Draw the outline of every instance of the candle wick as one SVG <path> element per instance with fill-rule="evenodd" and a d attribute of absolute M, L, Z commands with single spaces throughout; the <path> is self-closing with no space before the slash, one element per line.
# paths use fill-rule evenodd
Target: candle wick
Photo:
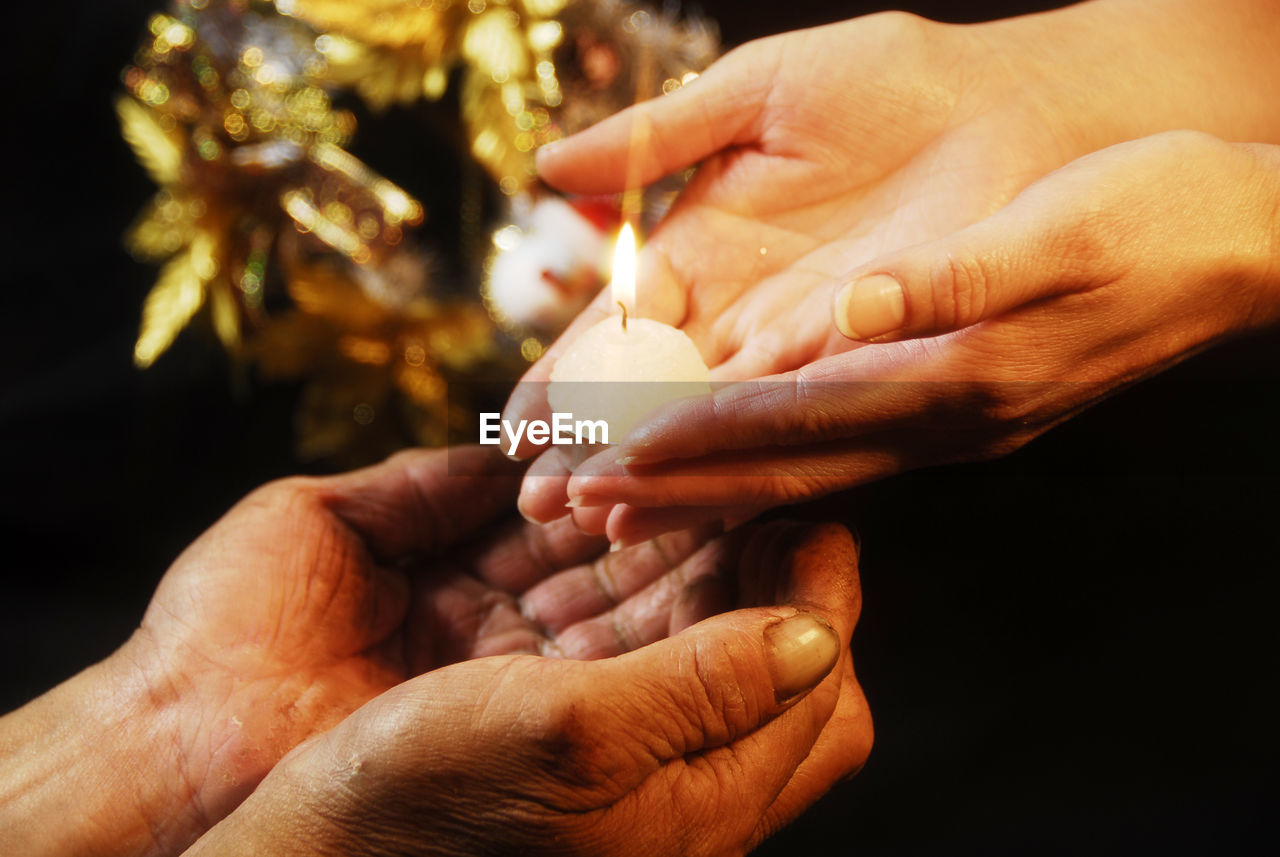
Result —
<path fill-rule="evenodd" d="M 623 331 L 626 333 L 628 317 L 626 305 L 622 302 L 618 300 L 618 304 L 622 311 L 622 318 L 621 322 Z"/>

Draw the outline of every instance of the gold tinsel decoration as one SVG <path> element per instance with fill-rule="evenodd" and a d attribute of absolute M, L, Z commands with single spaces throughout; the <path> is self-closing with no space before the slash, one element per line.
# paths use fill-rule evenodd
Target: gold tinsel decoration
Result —
<path fill-rule="evenodd" d="M 426 213 L 420 203 L 346 150 L 357 129 L 353 113 L 334 106 L 333 97 L 350 90 L 372 109 L 439 99 L 456 84 L 471 155 L 507 197 L 538 193 L 532 151 L 641 98 L 677 88 L 715 57 L 715 32 L 698 22 L 679 24 L 638 4 L 611 0 L 176 0 L 168 12 L 151 17 L 146 38 L 123 78 L 128 93 L 116 102 L 124 136 L 160 190 L 126 237 L 134 255 L 163 265 L 145 304 L 134 356 L 139 367 L 150 366 L 201 312 L 234 360 L 255 365 L 265 378 L 305 380 L 297 423 L 301 456 L 370 459 L 408 442 L 438 445 L 475 431 L 469 410 L 448 396 L 449 382 L 496 371 L 511 378 L 519 368 L 503 359 L 537 356 L 527 336 L 521 349 L 506 340 L 480 299 L 478 283 L 446 288 L 433 281 L 431 260 L 420 248 Z"/>

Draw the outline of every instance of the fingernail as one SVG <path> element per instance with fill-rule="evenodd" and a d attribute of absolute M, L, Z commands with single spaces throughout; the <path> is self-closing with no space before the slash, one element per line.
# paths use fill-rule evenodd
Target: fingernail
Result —
<path fill-rule="evenodd" d="M 598 507 L 598 505 L 613 505 L 617 503 L 617 500 L 612 500 L 605 496 L 588 492 L 576 492 L 563 507 L 567 509 L 580 509 L 588 507 Z"/>
<path fill-rule="evenodd" d="M 535 518 L 526 510 L 524 497 L 522 495 L 517 497 L 517 510 L 522 517 L 528 522 L 532 524 L 538 524 L 542 523 Z"/>
<path fill-rule="evenodd" d="M 837 327 L 844 336 L 858 340 L 867 340 L 898 330 L 905 323 L 905 295 L 902 284 L 892 276 L 885 274 L 877 274 L 855 280 L 841 288 L 836 297 L 834 314 Z"/>
<path fill-rule="evenodd" d="M 540 517 L 529 510 L 522 493 L 517 499 L 517 510 L 522 517 L 527 521 L 533 524 L 543 525 L 566 516 L 570 512 L 556 512 L 552 506 L 553 512 L 549 517 Z"/>
<path fill-rule="evenodd" d="M 557 642 L 553 639 L 548 638 L 540 641 L 539 646 L 542 657 L 564 659 L 564 653 Z"/>
<path fill-rule="evenodd" d="M 617 464 L 625 467 L 632 466 L 644 466 L 655 462 L 657 460 L 641 455 L 630 455 L 622 457 L 617 460 Z"/>
<path fill-rule="evenodd" d="M 540 451 L 536 448 L 529 454 L 523 453 L 519 447 L 513 449 L 507 448 L 505 438 L 502 450 L 505 456 L 513 461 L 522 462 L 532 457 Z M 517 421 L 510 423 L 514 425 L 518 423 L 518 419 Z"/>
<path fill-rule="evenodd" d="M 839 657 L 840 647 L 839 637 L 829 623 L 812 613 L 801 612 L 768 627 L 764 630 L 776 700 L 781 703 L 791 700 L 816 686 L 834 667 Z"/>
<path fill-rule="evenodd" d="M 535 153 L 535 169 L 541 171 L 541 163 L 546 157 L 551 157 L 559 146 L 559 141 L 552 141 L 538 148 Z"/>
<path fill-rule="evenodd" d="M 595 507 L 609 505 L 613 505 L 616 501 L 605 499 L 598 495 L 586 494 L 579 494 L 572 497 L 565 503 L 565 507 L 569 509 L 575 509 L 589 507 Z"/>

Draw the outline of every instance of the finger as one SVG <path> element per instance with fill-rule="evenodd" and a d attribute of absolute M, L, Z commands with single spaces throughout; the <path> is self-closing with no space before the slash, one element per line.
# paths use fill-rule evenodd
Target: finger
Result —
<path fill-rule="evenodd" d="M 410 450 L 393 456 L 380 464 L 317 482 L 322 501 L 365 540 L 371 552 L 380 559 L 393 560 L 411 554 L 437 551 L 470 536 L 481 526 L 511 507 L 523 467 L 488 449 L 474 445 L 443 450 Z"/>
<path fill-rule="evenodd" d="M 755 379 L 800 368 L 823 354 L 833 354 L 853 347 L 830 323 L 830 285 L 851 270 L 880 254 L 884 240 L 882 223 L 871 227 L 856 226 L 843 233 L 839 239 L 826 242 L 755 284 L 717 317 L 718 364 L 712 367 L 713 382 L 729 382 Z"/>
<path fill-rule="evenodd" d="M 573 568 L 598 556 L 608 547 L 605 538 L 583 534 L 567 517 L 541 526 L 516 519 L 508 521 L 494 536 L 478 542 L 458 559 L 459 565 L 470 570 L 473 576 L 512 595 L 519 595 L 564 570 Z"/>
<path fill-rule="evenodd" d="M 675 636 L 698 622 L 731 609 L 733 602 L 733 588 L 723 575 L 717 573 L 703 575 L 686 584 L 680 591 L 671 607 L 668 623 L 667 636 Z"/>
<path fill-rule="evenodd" d="M 500 654 L 541 653 L 547 646 L 547 638 L 535 624 L 521 615 L 518 602 L 514 597 L 494 590 L 468 573 L 447 563 L 421 576 L 415 585 L 410 620 L 404 627 L 404 651 L 409 672 L 413 676 L 446 665 L 474 658 Z"/>
<path fill-rule="evenodd" d="M 568 483 L 571 472 L 563 456 L 562 447 L 553 447 L 537 457 L 530 466 L 521 484 L 517 504 L 521 515 L 532 522 L 547 523 L 567 516 L 570 510 L 566 508 Z"/>
<path fill-rule="evenodd" d="M 778 711 L 777 700 L 812 689 L 830 671 L 843 648 L 847 647 L 860 610 L 861 595 L 857 571 L 857 546 L 847 529 L 834 524 L 811 526 L 789 522 L 774 522 L 770 526 L 706 545 L 681 566 L 687 583 L 706 576 L 724 576 L 725 560 L 737 560 L 740 577 L 759 577 L 766 567 L 780 583 L 769 596 L 780 595 L 776 602 L 799 607 L 801 612 L 765 607 L 744 609 L 700 623 L 678 637 L 655 644 L 609 662 L 614 670 L 627 668 L 643 671 L 648 663 L 703 655 L 699 635 L 706 634 L 725 648 L 694 672 L 704 674 L 697 681 L 683 684 L 672 693 L 699 693 L 701 682 L 711 683 L 718 667 L 731 669 L 731 662 L 739 662 L 743 671 L 738 677 L 750 676 L 755 701 L 762 710 Z M 740 634 L 730 628 L 763 630 L 779 618 L 800 617 L 793 631 L 773 630 L 785 637 L 793 632 L 816 647 L 808 654 L 815 659 L 799 671 L 810 668 L 815 672 L 810 678 L 795 677 L 795 687 L 778 685 L 772 705 L 766 705 L 765 687 L 777 685 L 777 675 L 765 682 L 769 666 L 757 638 Z M 752 730 L 731 727 L 721 743 L 728 743 Z M 603 681 L 624 681 L 621 674 Z M 730 664 L 718 660 L 728 653 Z"/>
<path fill-rule="evenodd" d="M 835 710 L 827 722 L 809 754 L 798 767 L 767 811 L 751 841 L 752 848 L 790 823 L 836 784 L 855 775 L 863 766 L 870 754 L 874 739 L 874 732 L 870 709 L 852 668 L 852 659 L 846 658 L 841 672 L 842 676 L 839 699 Z"/>
<path fill-rule="evenodd" d="M 714 535 L 714 529 L 704 528 L 670 534 L 625 551 L 605 553 L 592 562 L 566 569 L 549 577 L 526 592 L 521 600 L 524 615 L 555 634 L 573 624 L 602 615 L 628 600 L 658 579 L 679 567 Z"/>
<path fill-rule="evenodd" d="M 739 607 L 748 607 L 772 604 L 789 604 L 819 611 L 837 618 L 842 641 L 850 637 L 861 610 L 861 591 L 858 570 L 858 544 L 848 529 L 836 523 L 812 524 L 780 519 L 759 526 L 742 528 L 733 535 L 740 546 L 736 586 Z"/>
<path fill-rule="evenodd" d="M 672 606 L 671 630 L 673 634 L 714 614 L 731 608 L 792 602 L 798 595 L 793 577 L 795 552 L 804 537 L 813 531 L 806 525 L 783 520 L 776 520 L 762 526 L 739 528 L 721 538 L 722 551 L 732 564 L 731 568 L 721 567 L 688 583 Z M 804 566 L 804 576 L 812 575 L 812 568 Z M 819 582 L 817 589 L 821 594 L 823 584 Z M 836 601 L 836 609 L 842 609 L 842 604 Z"/>
<path fill-rule="evenodd" d="M 807 528 L 791 522 L 777 521 L 758 529 L 744 548 L 742 570 L 745 577 L 738 585 L 744 599 L 754 587 L 756 598 L 767 598 L 771 590 L 781 591 L 791 602 L 811 602 L 849 621 L 848 632 L 852 634 L 862 607 L 857 542 L 846 528 L 833 524 Z M 754 839 L 756 843 L 792 820 L 840 779 L 850 776 L 863 765 L 871 749 L 873 730 L 866 700 L 854 674 L 847 638 L 842 637 L 846 644 L 841 656 L 839 697 L 836 707 L 808 756 L 795 771 L 762 820 Z M 778 552 L 785 552 L 790 561 L 780 564 L 777 560 Z"/>
<path fill-rule="evenodd" d="M 591 619 L 560 634 L 558 644 L 565 656 L 585 658 L 609 657 L 654 642 L 733 606 L 732 597 L 738 590 L 738 565 L 754 569 L 759 562 L 770 568 L 777 580 L 789 580 L 790 554 L 796 540 L 761 542 L 754 530 L 742 529 L 707 543 L 662 576 L 599 616 L 600 602 L 588 603 Z M 758 598 L 753 587 L 751 599 L 738 603 L 754 605 L 790 602 L 796 596 L 790 587 L 770 586 L 768 597 Z M 663 556 L 674 554 L 679 547 L 662 546 L 687 535 L 683 533 L 655 538 L 649 545 L 661 549 Z M 767 532 L 799 532 L 805 528 L 776 521 L 763 529 Z M 699 531 L 695 541 L 704 542 L 719 529 L 719 522 Z M 751 558 L 739 560 L 749 540 Z M 753 572 L 748 577 L 758 581 L 763 575 Z"/>
<path fill-rule="evenodd" d="M 570 499 L 583 495 L 587 479 L 621 465 L 630 469 L 721 452 L 818 443 L 896 427 L 914 418 L 929 400 L 929 391 L 921 385 L 897 382 L 893 369 L 878 365 L 873 349 L 861 349 L 821 359 L 793 372 L 727 385 L 706 396 L 687 398 L 665 405 L 630 432 L 619 444 L 593 456 L 576 469 L 568 487 Z"/>
<path fill-rule="evenodd" d="M 1024 191 L 1004 208 L 989 217 L 943 238 L 883 256 L 859 269 L 833 293 L 833 317 L 841 334 L 855 340 L 889 340 L 939 334 L 967 327 L 1033 301 L 1057 294 L 1084 290 L 1108 278 L 1116 263 L 1102 254 L 1080 251 L 1079 235 L 1096 232 L 1090 194 L 1079 194 L 1076 174 L 1089 165 L 1054 173 Z"/>
<path fill-rule="evenodd" d="M 528 369 L 514 388 L 502 412 L 502 420 L 510 425 L 519 425 L 521 421 L 550 420 L 551 412 L 547 399 L 547 388 L 555 361 L 587 329 L 612 315 L 614 311 L 610 290 L 607 286 L 571 323 L 535 364 Z M 531 457 L 546 446 L 532 443 L 523 435 L 513 455 L 522 460 Z"/>
<path fill-rule="evenodd" d="M 572 508 L 572 517 L 574 524 L 578 529 L 585 533 L 602 535 L 606 533 L 607 523 L 611 510 L 607 507 L 588 507 L 586 508 Z"/>
<path fill-rule="evenodd" d="M 563 191 L 586 194 L 611 193 L 634 188 L 690 166 L 732 144 L 750 142 L 759 132 L 758 123 L 771 77 L 752 67 L 760 51 L 757 45 L 749 45 L 729 53 L 705 71 L 696 81 L 672 93 L 636 105 L 564 140 L 539 149 L 536 157 L 540 178 Z"/>
<path fill-rule="evenodd" d="M 671 462 L 652 468 L 615 468 L 584 478 L 581 483 L 571 482 L 571 493 L 585 505 L 625 505 L 645 508 L 682 507 L 723 507 L 737 503 L 743 507 L 766 508 L 797 502 L 837 489 L 867 482 L 910 469 L 936 452 L 939 460 L 947 460 L 943 451 L 960 442 L 961 437 L 940 437 L 933 431 L 890 431 L 848 441 L 793 447 L 759 449 Z"/>
<path fill-rule="evenodd" d="M 643 682 L 644 693 L 615 696 L 609 683 L 599 685 L 615 703 L 611 707 L 631 728 L 630 737 L 660 765 L 650 780 L 664 793 L 705 795 L 707 800 L 684 803 L 682 821 L 695 832 L 696 843 L 680 836 L 685 853 L 720 853 L 749 839 L 756 824 L 812 750 L 838 703 L 842 676 L 831 664 L 843 658 L 857 613 L 849 597 L 856 589 L 854 548 L 847 532 L 837 527 L 793 529 L 796 541 L 784 562 L 795 581 L 797 595 L 811 599 L 814 609 L 799 612 L 761 629 L 750 621 L 770 614 L 770 607 L 740 610 L 699 623 L 678 636 L 605 663 L 627 670 L 632 682 Z M 649 660 L 667 663 L 668 674 L 682 677 L 673 687 L 647 671 Z M 783 648 L 797 659 L 788 667 L 768 662 L 777 651 L 771 644 L 780 637 L 787 640 Z M 648 721 L 627 706 L 644 698 L 644 711 L 652 712 Z M 760 632 L 778 636 L 759 646 Z M 651 719 L 662 718 L 662 726 L 654 732 Z M 790 693 L 800 693 L 799 702 L 788 700 Z M 692 644 L 691 664 L 683 662 Z M 707 782 L 714 783 L 715 792 L 706 793 Z M 728 636 L 729 628 L 748 633 Z M 804 675 L 793 682 L 783 677 Z M 637 752 L 634 744 L 622 750 Z"/>
<path fill-rule="evenodd" d="M 787 607 L 744 609 L 705 620 L 677 636 L 598 663 L 603 668 L 591 674 L 592 698 L 609 702 L 588 707 L 602 709 L 592 718 L 603 736 L 627 735 L 626 741 L 615 741 L 615 751 L 631 755 L 641 748 L 656 765 L 682 759 L 689 754 L 730 744 L 768 723 L 817 686 L 833 669 L 842 648 L 839 635 L 823 615 Z"/>
<path fill-rule="evenodd" d="M 557 636 L 555 645 L 565 657 L 588 659 L 611 657 L 641 648 L 669 636 L 672 612 L 686 589 L 709 577 L 724 578 L 736 552 L 734 543 L 716 539 L 703 545 L 673 568 L 607 612 L 571 626 Z"/>
<path fill-rule="evenodd" d="M 737 524 L 750 519 L 763 510 L 756 507 L 733 505 L 698 507 L 687 506 L 667 507 L 639 507 L 620 504 L 610 507 L 595 507 L 608 510 L 606 533 L 612 544 L 626 547 L 644 542 L 666 533 L 694 526 L 717 525 L 727 530 L 731 528 L 730 523 Z"/>

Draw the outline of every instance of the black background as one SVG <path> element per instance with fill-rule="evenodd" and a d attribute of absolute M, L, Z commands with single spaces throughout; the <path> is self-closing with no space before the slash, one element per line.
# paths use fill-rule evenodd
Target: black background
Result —
<path fill-rule="evenodd" d="M 770 854 L 1262 854 L 1273 834 L 1263 787 L 1277 763 L 1277 587 L 1280 468 L 1280 342 L 1273 336 L 1215 350 L 1104 404 L 1005 460 L 909 474 L 820 504 L 805 514 L 840 517 L 861 531 L 866 605 L 854 652 L 877 722 L 877 746 L 866 769 L 761 851 Z M 179 550 L 252 486 L 303 468 L 291 458 L 292 386 L 234 385 L 211 343 L 189 334 L 151 370 L 138 373 L 130 362 L 141 302 L 156 273 L 123 253 L 119 236 L 153 190 L 119 137 L 110 101 L 155 2 L 76 0 L 6 9 L 0 334 L 0 709 L 9 710 L 112 651 L 134 628 L 159 577 Z M 873 10 L 874 4 L 797 0 L 776 4 L 720 1 L 702 7 L 720 21 L 726 43 Z M 950 21 L 975 20 L 1036 8 L 1037 3 L 906 3 L 911 10 Z M 375 161 L 372 166 L 399 180 L 416 167 Z"/>

